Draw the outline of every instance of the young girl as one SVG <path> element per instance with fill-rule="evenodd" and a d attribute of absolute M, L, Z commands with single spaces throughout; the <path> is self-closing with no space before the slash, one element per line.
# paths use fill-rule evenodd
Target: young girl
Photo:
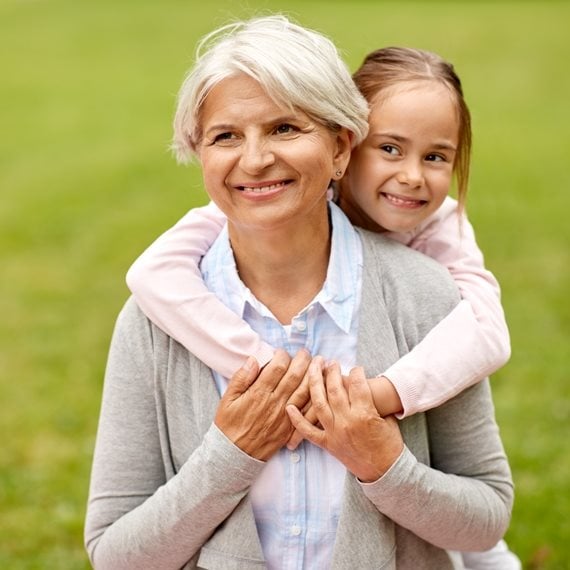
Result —
<path fill-rule="evenodd" d="M 463 301 L 408 354 L 369 382 L 379 414 L 404 417 L 439 405 L 503 366 L 510 356 L 509 336 L 501 304 L 498 282 L 485 268 L 472 228 L 463 213 L 468 181 L 471 140 L 470 117 L 458 78 L 451 65 L 432 53 L 404 48 L 385 48 L 369 54 L 353 78 L 370 106 L 370 134 L 353 152 L 349 167 L 335 190 L 335 199 L 355 225 L 384 234 L 430 256 L 447 267 L 459 287 Z M 199 267 L 200 260 L 216 238 L 226 220 L 214 204 L 192 210 L 145 251 L 128 271 L 127 283 L 147 316 L 204 362 L 224 376 L 231 377 L 251 354 L 263 366 L 272 358 L 274 350 L 204 287 Z M 463 554 L 466 568 L 521 568 L 518 560 L 502 542 L 488 552 Z M 458 202 L 448 196 L 454 174 L 457 180 Z"/>

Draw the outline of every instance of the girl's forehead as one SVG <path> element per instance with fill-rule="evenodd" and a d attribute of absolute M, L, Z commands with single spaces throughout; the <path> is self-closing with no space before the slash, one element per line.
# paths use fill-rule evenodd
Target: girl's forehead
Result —
<path fill-rule="evenodd" d="M 400 82 L 388 87 L 380 92 L 370 105 L 370 115 L 369 120 L 373 121 L 374 117 L 385 113 L 389 110 L 399 109 L 404 114 L 407 109 L 424 109 L 426 113 L 444 108 L 458 120 L 461 121 L 459 105 L 456 97 L 452 90 L 443 82 L 435 80 L 420 80 Z"/>
<path fill-rule="evenodd" d="M 427 141 L 440 140 L 449 141 L 452 146 L 457 146 L 461 120 L 458 108 L 457 102 L 452 93 L 445 85 L 437 81 L 420 81 L 395 85 L 388 90 L 372 105 L 369 120 L 371 129 L 369 134 L 376 135 L 382 133 L 400 136 L 409 139 L 414 139 Z"/>
<path fill-rule="evenodd" d="M 392 98 L 405 97 L 426 94 L 437 94 L 443 97 L 445 96 L 450 97 L 454 100 L 453 94 L 450 88 L 441 81 L 434 78 L 432 79 L 420 79 L 405 81 L 400 81 L 380 90 L 370 105 L 373 106 L 378 105 Z"/>

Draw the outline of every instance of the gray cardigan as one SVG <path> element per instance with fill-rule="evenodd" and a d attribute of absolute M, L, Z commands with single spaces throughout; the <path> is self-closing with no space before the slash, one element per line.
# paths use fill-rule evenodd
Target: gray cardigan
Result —
<path fill-rule="evenodd" d="M 237 449 L 212 423 L 219 400 L 210 369 L 148 320 L 130 298 L 118 318 L 109 354 L 92 474 L 85 533 L 87 551 L 94 566 L 98 570 L 203 568 L 225 570 L 261 569 L 265 566 L 247 491 L 265 465 Z M 495 421 L 488 381 L 483 381 L 436 409 L 407 418 L 399 423 L 407 446 L 399 459 L 378 482 L 362 486 L 351 474 L 347 474 L 332 567 L 336 569 L 430 569 L 463 568 L 455 550 L 487 550 L 501 538 L 508 526 L 513 498 L 511 475 Z M 412 348 L 458 301 L 457 289 L 444 268 L 429 259 L 379 235 L 361 232 L 364 246 L 364 272 L 357 361 L 363 365 L 370 376 L 382 370 Z"/>

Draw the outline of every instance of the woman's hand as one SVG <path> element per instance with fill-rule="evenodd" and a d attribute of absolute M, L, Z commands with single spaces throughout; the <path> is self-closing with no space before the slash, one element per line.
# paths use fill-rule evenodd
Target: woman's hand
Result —
<path fill-rule="evenodd" d="M 293 359 L 283 350 L 277 350 L 272 360 L 259 373 L 259 367 L 255 359 L 249 358 L 245 365 L 234 374 L 220 402 L 215 419 L 215 424 L 233 443 L 250 456 L 260 460 L 266 461 L 287 442 L 293 431 L 290 419 L 285 410 L 286 405 L 290 403 L 302 409 L 309 399 L 307 379 L 303 388 L 301 384 L 312 358 L 306 350 L 299 351 Z"/>
<path fill-rule="evenodd" d="M 393 417 L 383 419 L 375 409 L 371 393 L 362 368 L 355 368 L 350 371 L 345 388 L 338 364 L 334 362 L 325 367 L 321 357 L 315 357 L 308 370 L 309 387 L 312 404 L 321 428 L 315 426 L 305 418 L 295 405 L 288 405 L 287 410 L 294 426 L 304 438 L 329 452 L 345 465 L 347 469 L 364 482 L 371 482 L 376 480 L 386 472 L 401 454 L 404 445 L 397 422 Z"/>

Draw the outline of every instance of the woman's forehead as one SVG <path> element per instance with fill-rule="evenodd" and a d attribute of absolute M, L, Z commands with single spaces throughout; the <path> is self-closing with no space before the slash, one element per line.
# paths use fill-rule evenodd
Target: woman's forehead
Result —
<path fill-rule="evenodd" d="M 256 80 L 244 74 L 241 74 L 223 79 L 212 88 L 203 100 L 198 117 L 198 123 L 201 128 L 206 127 L 206 123 L 231 120 L 239 121 L 248 117 L 259 116 L 260 119 L 264 117 L 268 120 L 272 117 L 283 116 L 300 118 L 308 116 L 303 111 L 276 99 Z"/>

